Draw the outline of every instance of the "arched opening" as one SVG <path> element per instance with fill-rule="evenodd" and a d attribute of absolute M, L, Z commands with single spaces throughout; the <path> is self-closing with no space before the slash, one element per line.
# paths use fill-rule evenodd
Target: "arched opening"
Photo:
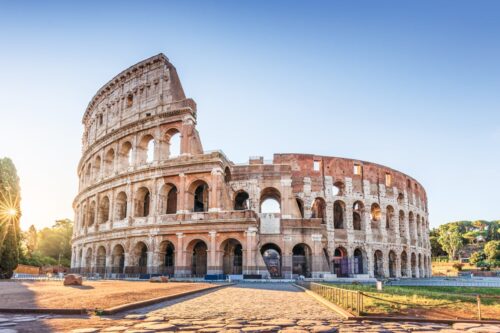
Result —
<path fill-rule="evenodd" d="M 389 205 L 386 209 L 386 222 L 385 226 L 387 230 L 394 230 L 394 222 L 393 224 L 394 218 L 394 209 L 393 207 Z"/>
<path fill-rule="evenodd" d="M 403 206 L 404 204 L 404 195 L 403 193 L 399 193 L 397 199 L 397 201 L 399 206 Z"/>
<path fill-rule="evenodd" d="M 406 251 L 402 251 L 401 256 L 401 276 L 404 277 L 408 277 L 407 267 L 408 261 L 407 255 Z"/>
<path fill-rule="evenodd" d="M 120 164 L 121 168 L 119 169 L 123 170 L 133 165 L 132 154 L 132 145 L 131 143 L 127 141 L 128 142 L 123 143 L 120 150 Z"/>
<path fill-rule="evenodd" d="M 91 272 L 92 256 L 92 248 L 88 248 L 86 252 L 85 259 L 85 271 L 86 273 L 90 273 Z"/>
<path fill-rule="evenodd" d="M 362 225 L 364 210 L 364 206 L 362 202 L 358 201 L 356 201 L 353 206 L 353 229 L 356 230 L 362 230 Z"/>
<path fill-rule="evenodd" d="M 137 159 L 140 164 L 149 163 L 153 162 L 155 158 L 154 152 L 155 148 L 155 141 L 153 136 L 149 134 L 143 136 L 139 142 L 139 144 L 137 147 Z"/>
<path fill-rule="evenodd" d="M 87 166 L 85 174 L 85 183 L 87 184 L 91 183 L 91 175 L 92 165 L 89 163 Z"/>
<path fill-rule="evenodd" d="M 334 228 L 337 229 L 344 229 L 344 223 L 345 207 L 345 203 L 339 200 L 338 200 L 334 202 Z"/>
<path fill-rule="evenodd" d="M 206 244 L 202 241 L 197 241 L 193 247 L 192 253 L 191 272 L 193 276 L 198 277 L 204 277 L 207 273 L 207 251 L 208 249 Z"/>
<path fill-rule="evenodd" d="M 163 185 L 160 191 L 160 198 L 158 210 L 160 214 L 177 214 L 177 200 L 178 192 L 177 188 L 174 184 L 168 183 Z"/>
<path fill-rule="evenodd" d="M 113 173 L 114 165 L 115 154 L 114 149 L 111 148 L 106 152 L 104 160 L 104 172 L 106 175 L 110 175 Z"/>
<path fill-rule="evenodd" d="M 228 183 L 232 180 L 232 177 L 231 172 L 229 167 L 226 167 L 224 170 L 224 180 L 227 184 Z"/>
<path fill-rule="evenodd" d="M 116 218 L 119 220 L 124 220 L 127 216 L 127 197 L 126 193 L 122 191 L 117 195 L 115 205 Z"/>
<path fill-rule="evenodd" d="M 268 213 L 277 214 L 281 213 L 281 195 L 278 190 L 274 188 L 269 187 L 264 189 L 261 193 L 260 200 L 260 213 Z"/>
<path fill-rule="evenodd" d="M 337 276 L 338 277 L 348 277 L 349 275 L 349 268 L 348 255 L 347 250 L 343 247 L 337 247 L 334 252 L 333 263 L 333 271 Z"/>
<path fill-rule="evenodd" d="M 159 269 L 159 273 L 165 275 L 169 276 L 173 276 L 175 272 L 175 248 L 172 242 L 168 241 L 163 241 L 160 245 L 161 265 Z"/>
<path fill-rule="evenodd" d="M 98 179 L 100 177 L 101 165 L 101 157 L 99 156 L 97 156 L 94 163 L 94 169 L 93 174 L 95 179 Z"/>
<path fill-rule="evenodd" d="M 236 195 L 235 197 L 234 204 L 234 210 L 245 210 L 249 209 L 249 196 L 247 192 L 243 191 L 239 191 Z"/>
<path fill-rule="evenodd" d="M 316 198 L 313 203 L 311 211 L 312 211 L 311 219 L 312 218 L 319 218 L 322 220 L 322 224 L 326 222 L 326 204 L 324 199 L 322 198 Z"/>
<path fill-rule="evenodd" d="M 242 274 L 243 261 L 243 257 L 242 246 L 240 242 L 234 239 L 228 239 L 221 244 L 221 248 L 223 252 L 223 256 L 222 260 L 223 266 L 223 274 L 230 275 L 238 275 Z"/>
<path fill-rule="evenodd" d="M 138 242 L 135 247 L 134 250 L 134 254 L 136 262 L 136 266 L 139 270 L 135 273 L 143 274 L 146 274 L 148 270 L 147 268 L 148 264 L 148 249 L 145 243 L 141 242 Z"/>
<path fill-rule="evenodd" d="M 354 274 L 367 274 L 365 273 L 364 262 L 364 255 L 362 249 L 358 248 L 357 247 L 354 251 L 354 263 L 353 261 Z"/>
<path fill-rule="evenodd" d="M 193 182 L 190 187 L 188 193 L 191 199 L 192 205 L 192 212 L 204 212 L 208 211 L 209 205 L 209 188 L 207 183 L 201 180 L 196 180 L 198 181 Z"/>
<path fill-rule="evenodd" d="M 380 206 L 376 203 L 373 203 L 371 206 L 371 210 L 370 214 L 371 220 L 371 225 L 372 229 L 378 229 L 380 228 L 381 212 Z"/>
<path fill-rule="evenodd" d="M 87 206 L 85 203 L 82 207 L 81 216 L 81 226 L 83 230 L 87 225 L 88 224 L 87 217 L 88 217 L 87 210 Z"/>
<path fill-rule="evenodd" d="M 112 255 L 112 273 L 118 274 L 122 274 L 124 271 L 125 253 L 124 249 L 121 245 L 117 245 L 113 248 Z"/>
<path fill-rule="evenodd" d="M 296 197 L 296 202 L 299 213 L 301 218 L 304 218 L 304 204 L 302 200 L 303 199 L 297 198 Z"/>
<path fill-rule="evenodd" d="M 311 277 L 311 272 L 312 268 L 311 266 L 312 252 L 309 246 L 305 244 L 298 244 L 293 247 L 292 252 L 292 273 L 297 275 L 307 277 L 305 278 Z"/>
<path fill-rule="evenodd" d="M 279 278 L 282 276 L 281 271 L 282 264 L 281 261 L 281 250 L 276 244 L 268 243 L 261 247 L 261 253 L 271 278 Z"/>
<path fill-rule="evenodd" d="M 414 216 L 413 212 L 409 212 L 409 216 L 408 218 L 409 224 L 410 238 L 413 244 L 416 238 L 415 237 L 414 222 Z"/>
<path fill-rule="evenodd" d="M 417 276 L 417 259 L 415 253 L 412 253 L 411 256 L 411 273 L 413 278 L 416 278 Z"/>
<path fill-rule="evenodd" d="M 338 181 L 334 183 L 333 187 L 333 191 L 332 195 L 337 196 L 343 196 L 345 193 L 345 185 L 342 181 Z"/>
<path fill-rule="evenodd" d="M 135 200 L 136 204 L 135 209 L 135 216 L 138 217 L 146 217 L 149 215 L 150 211 L 150 194 L 149 190 L 145 187 L 140 187 L 136 193 Z"/>
<path fill-rule="evenodd" d="M 96 272 L 102 275 L 104 275 L 106 271 L 106 251 L 104 247 L 105 246 L 100 246 L 97 251 L 96 262 Z"/>
<path fill-rule="evenodd" d="M 419 273 L 419 277 L 423 277 L 424 276 L 423 271 L 424 271 L 423 267 L 422 256 L 421 254 L 418 254 L 418 265 Z"/>
<path fill-rule="evenodd" d="M 165 147 L 163 150 L 162 156 L 166 159 L 179 157 L 181 153 L 181 147 L 180 132 L 175 128 L 171 128 L 165 133 L 164 137 Z"/>
<path fill-rule="evenodd" d="M 84 264 L 83 249 L 80 249 L 78 257 L 79 263 L 79 268 L 82 268 Z"/>
<path fill-rule="evenodd" d="M 396 276 L 396 262 L 397 258 L 395 253 L 391 250 L 389 253 L 389 275 L 391 278 L 395 278 Z"/>
<path fill-rule="evenodd" d="M 133 94 L 129 94 L 127 97 L 126 107 L 128 108 L 133 106 Z"/>
<path fill-rule="evenodd" d="M 378 250 L 377 249 L 374 253 L 374 275 L 376 278 L 380 278 L 384 277 L 383 266 L 383 255 L 382 251 Z"/>
<path fill-rule="evenodd" d="M 89 215 L 88 213 L 89 218 L 88 225 L 91 226 L 95 223 L 96 207 L 96 202 L 94 201 L 92 201 L 89 206 Z"/>
<path fill-rule="evenodd" d="M 108 196 L 105 196 L 101 198 L 99 206 L 99 210 L 98 223 L 103 223 L 108 222 L 109 218 L 110 202 Z"/>
<path fill-rule="evenodd" d="M 402 240 L 406 239 L 406 235 L 405 220 L 405 215 L 403 210 L 400 210 L 399 213 L 399 226 L 400 238 L 404 239 Z"/>

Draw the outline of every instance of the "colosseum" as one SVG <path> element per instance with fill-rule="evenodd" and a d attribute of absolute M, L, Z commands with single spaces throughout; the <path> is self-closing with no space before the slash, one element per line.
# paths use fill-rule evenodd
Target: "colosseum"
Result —
<path fill-rule="evenodd" d="M 86 274 L 97 274 L 116 278 L 149 276 L 159 274 L 180 278 L 198 278 L 215 279 L 227 277 L 249 279 L 276 278 L 359 279 L 429 277 L 431 270 L 428 213 L 426 191 L 413 177 L 387 167 L 366 161 L 309 154 L 275 154 L 272 161 L 264 161 L 263 157 L 252 157 L 244 164 L 233 163 L 222 151 L 204 151 L 197 128 L 197 106 L 194 100 L 186 97 L 175 68 L 162 53 L 136 64 L 120 73 L 100 89 L 91 100 L 83 116 L 82 156 L 78 166 L 79 192 L 74 201 L 75 225 L 72 243 L 72 269 Z"/>

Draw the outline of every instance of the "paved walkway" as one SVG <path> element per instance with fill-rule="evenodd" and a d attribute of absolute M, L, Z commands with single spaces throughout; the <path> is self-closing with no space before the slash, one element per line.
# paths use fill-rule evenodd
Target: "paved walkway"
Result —
<path fill-rule="evenodd" d="M 319 332 L 428 332 L 456 333 L 468 331 L 477 333 L 482 332 L 500 332 L 500 327 L 481 327 L 480 331 L 478 325 L 452 327 L 448 325 L 443 325 L 424 323 L 386 323 L 366 321 L 361 323 L 352 321 L 341 321 L 338 315 L 319 303 L 308 295 L 289 284 L 266 283 L 257 284 L 242 284 L 166 302 L 129 313 L 105 318 L 97 317 L 77 318 L 55 317 L 36 319 L 35 315 L 30 322 L 29 316 L 23 316 L 25 320 L 5 328 L 11 331 L 2 332 L 1 319 L 6 319 L 5 323 L 13 323 L 13 317 L 0 316 L 0 333 L 68 331 L 78 333 L 111 332 L 144 333 L 178 331 L 185 333 L 192 332 L 206 333 L 213 332 L 235 333 L 280 332 L 294 333 Z"/>

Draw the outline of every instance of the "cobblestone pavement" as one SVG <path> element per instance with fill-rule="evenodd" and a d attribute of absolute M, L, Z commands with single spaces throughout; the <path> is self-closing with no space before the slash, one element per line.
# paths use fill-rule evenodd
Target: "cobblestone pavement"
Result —
<path fill-rule="evenodd" d="M 23 316 L 12 316 L 0 315 L 0 333 L 67 331 L 77 333 L 110 332 L 144 333 L 177 331 L 182 333 L 195 332 L 203 333 L 216 332 L 236 333 L 279 332 L 296 333 L 319 332 L 429 332 L 456 333 L 460 332 L 483 333 L 500 333 L 500 326 L 469 324 L 456 324 L 452 326 L 443 324 L 396 322 L 352 321 L 340 320 L 338 315 L 309 296 L 289 284 L 242 284 L 221 289 L 196 296 L 192 295 L 176 300 L 162 303 L 125 314 L 102 318 L 98 317 L 74 319 L 73 321 L 59 322 L 63 317 Z M 40 322 L 40 326 L 33 326 L 35 322 Z M 53 325 L 52 321 L 59 323 Z"/>

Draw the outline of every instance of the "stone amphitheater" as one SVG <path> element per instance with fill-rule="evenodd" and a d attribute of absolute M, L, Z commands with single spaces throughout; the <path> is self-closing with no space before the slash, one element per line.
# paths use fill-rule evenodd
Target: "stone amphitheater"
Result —
<path fill-rule="evenodd" d="M 82 156 L 78 166 L 79 192 L 74 201 L 75 225 L 72 243 L 72 270 L 87 274 L 111 275 L 115 277 L 160 274 L 180 278 L 227 276 L 252 279 L 263 278 L 405 278 L 430 276 L 431 269 L 427 199 L 425 189 L 412 177 L 385 166 L 359 160 L 306 154 L 275 154 L 271 163 L 260 157 L 250 157 L 246 164 L 235 164 L 221 151 L 204 152 L 197 128 L 197 107 L 194 101 L 186 97 L 175 68 L 163 53 L 136 64 L 120 73 L 100 89 L 91 100 L 83 116 Z"/>

